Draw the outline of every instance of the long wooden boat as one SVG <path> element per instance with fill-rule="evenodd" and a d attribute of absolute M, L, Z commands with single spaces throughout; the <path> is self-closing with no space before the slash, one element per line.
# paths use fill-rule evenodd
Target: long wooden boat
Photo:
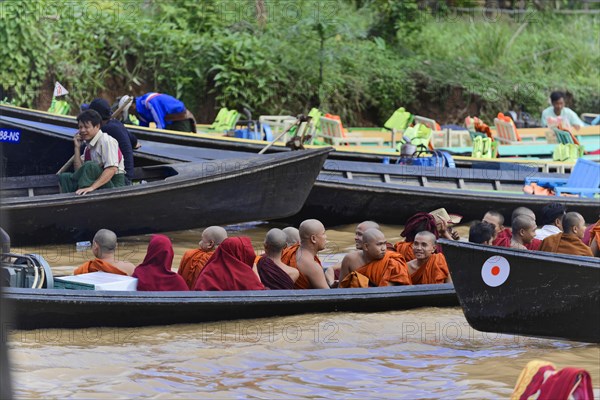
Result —
<path fill-rule="evenodd" d="M 453 282 L 466 319 L 473 328 L 482 331 L 564 339 L 583 342 L 600 343 L 600 260 L 596 258 L 516 250 L 461 242 L 441 241 L 444 253 L 448 261 Z"/>
<path fill-rule="evenodd" d="M 286 217 L 295 214 L 302 206 L 330 150 L 325 148 L 301 152 L 258 155 L 241 159 L 228 159 L 143 167 L 137 171 L 137 178 L 147 183 L 106 190 L 99 190 L 80 196 L 70 193 L 59 193 L 58 175 L 39 175 L 3 178 L 0 182 L 0 218 L 4 227 L 17 245 L 57 242 L 72 242 L 90 239 L 98 229 L 108 227 L 121 236 L 192 228 L 217 224 L 225 224 Z"/>
<path fill-rule="evenodd" d="M 107 327 L 132 327 L 245 319 L 314 313 L 343 312 L 376 312 L 409 309 L 419 307 L 451 307 L 459 305 L 452 284 L 435 285 L 396 286 L 364 289 L 275 290 L 263 291 L 213 292 L 139 292 L 4 288 L 3 300 L 12 309 L 14 329 L 24 329 Z"/>
<path fill-rule="evenodd" d="M 155 142 L 182 145 L 207 149 L 223 150 L 256 153 L 265 147 L 265 141 L 243 139 L 227 137 L 211 134 L 195 134 L 153 129 L 128 125 L 128 129 L 140 139 Z M 42 124 L 54 125 L 53 130 L 58 126 L 76 129 L 75 117 L 52 114 L 46 112 L 0 104 L 0 125 L 4 122 L 14 124 L 23 128 L 43 129 Z M 497 163 L 520 164 L 524 163 L 537 167 L 542 172 L 568 172 L 573 163 L 555 162 L 548 160 L 541 160 L 534 158 L 507 158 L 491 160 L 481 160 L 466 156 L 456 155 L 454 159 L 458 167 L 467 168 L 489 168 Z M 360 161 L 381 163 L 385 160 L 393 164 L 398 160 L 399 154 L 395 149 L 370 146 L 336 146 L 334 151 L 330 153 L 329 159 L 337 160 Z M 267 152 L 286 152 L 291 150 L 280 143 L 276 143 Z M 465 149 L 454 149 L 458 153 L 464 153 Z M 307 146 L 307 148 L 317 148 L 320 146 Z M 600 156 L 596 159 L 600 160 Z"/>
<path fill-rule="evenodd" d="M 508 169 L 502 164 L 498 164 L 502 169 L 437 168 L 327 159 L 302 210 L 294 219 L 318 218 L 328 225 L 358 222 L 369 218 L 394 224 L 402 224 L 417 211 L 429 211 L 442 207 L 462 213 L 466 219 L 480 219 L 484 213 L 491 209 L 497 209 L 509 218 L 514 208 L 525 205 L 537 212 L 548 202 L 559 201 L 590 219 L 597 218 L 600 202 L 596 199 L 584 199 L 569 197 L 551 197 L 526 195 L 521 192 L 526 177 L 547 175 L 537 172 L 537 168 L 526 164 L 511 164 Z M 64 144 L 74 133 L 73 129 L 32 122 L 28 122 L 25 126 L 33 125 L 37 130 L 23 129 L 23 139 L 26 145 L 13 148 L 8 157 L 9 165 L 7 170 L 12 171 L 31 168 L 32 164 L 26 161 L 43 155 L 46 165 L 50 165 L 55 171 L 70 154 L 72 148 Z M 143 141 L 142 150 L 137 152 L 136 165 L 141 158 L 145 163 L 155 159 L 165 162 L 197 161 L 230 157 L 248 157 L 250 153 L 238 152 L 232 153 L 223 150 L 207 149 L 149 141 Z M 43 149 L 51 146 L 55 155 L 61 151 L 65 153 L 57 159 L 47 152 L 43 152 L 38 145 L 41 136 L 45 137 Z M 566 177 L 554 173 L 552 177 Z"/>

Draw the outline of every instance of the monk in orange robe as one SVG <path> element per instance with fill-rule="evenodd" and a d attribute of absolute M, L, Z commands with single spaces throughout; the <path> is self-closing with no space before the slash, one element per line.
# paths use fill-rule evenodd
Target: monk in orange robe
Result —
<path fill-rule="evenodd" d="M 593 257 L 593 254 L 591 249 L 583 243 L 582 239 L 585 231 L 585 221 L 579 213 L 573 212 L 568 212 L 563 219 L 563 232 L 549 236 L 542 241 L 541 251 Z"/>
<path fill-rule="evenodd" d="M 451 282 L 448 267 L 444 255 L 440 253 L 436 253 L 436 240 L 435 235 L 427 231 L 423 231 L 416 235 L 413 245 L 413 249 L 416 259 L 408 262 L 408 268 L 411 275 L 412 284 L 438 284 Z"/>
<path fill-rule="evenodd" d="M 198 249 L 192 249 L 185 252 L 181 260 L 177 273 L 184 279 L 190 290 L 193 290 L 197 278 L 200 273 L 216 249 L 227 237 L 227 233 L 225 229 L 219 226 L 211 226 L 203 230 Z"/>
<path fill-rule="evenodd" d="M 322 265 L 317 255 L 319 251 L 325 249 L 327 238 L 323 224 L 319 221 L 314 219 L 304 220 L 300 225 L 299 231 L 301 243 L 289 247 L 284 250 L 280 260 L 289 267 L 297 268 L 300 273 L 298 278 L 294 284 L 294 289 L 322 289 L 329 288 Z"/>
<path fill-rule="evenodd" d="M 413 250 L 413 242 L 403 241 L 405 242 L 397 242 L 394 246 L 396 252 L 403 256 L 403 257 L 406 261 L 410 261 L 415 259 L 415 256 Z"/>
<path fill-rule="evenodd" d="M 362 250 L 357 251 L 347 254 L 342 262 L 342 269 L 340 275 L 340 287 L 344 288 L 353 287 L 386 286 L 399 285 L 410 285 L 411 281 L 406 263 L 402 255 L 392 251 L 387 251 L 387 242 L 383 233 L 377 229 L 369 229 L 362 234 Z"/>
<path fill-rule="evenodd" d="M 129 262 L 115 259 L 115 252 L 117 245 L 117 237 L 115 233 L 106 229 L 101 229 L 94 236 L 91 249 L 93 254 L 96 258 L 85 263 L 76 268 L 73 273 L 75 275 L 97 272 L 103 272 L 131 276 L 136 266 Z"/>
<path fill-rule="evenodd" d="M 594 256 L 596 257 L 600 257 L 600 219 L 594 226 L 591 231 L 591 240 L 590 247 Z"/>

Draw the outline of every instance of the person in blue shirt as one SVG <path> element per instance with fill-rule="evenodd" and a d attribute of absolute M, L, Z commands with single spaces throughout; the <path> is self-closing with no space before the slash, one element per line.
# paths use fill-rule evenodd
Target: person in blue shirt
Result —
<path fill-rule="evenodd" d="M 564 129 L 572 127 L 579 129 L 586 125 L 573 110 L 565 106 L 564 93 L 557 91 L 551 93 L 550 98 L 552 106 L 548 107 L 542 112 L 541 123 L 543 127 L 547 127 L 549 121 L 552 123 L 560 123 Z"/>
<path fill-rule="evenodd" d="M 196 132 L 196 122 L 193 115 L 185 106 L 183 102 L 169 95 L 165 94 L 151 92 L 135 98 L 130 111 L 136 115 L 140 122 L 140 126 L 144 126 L 148 127 L 152 121 L 156 124 L 157 129 L 165 129 L 186 132 Z"/>

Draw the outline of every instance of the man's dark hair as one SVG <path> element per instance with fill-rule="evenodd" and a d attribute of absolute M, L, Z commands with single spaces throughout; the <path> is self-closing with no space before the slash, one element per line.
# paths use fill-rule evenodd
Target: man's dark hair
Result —
<path fill-rule="evenodd" d="M 100 115 L 97 111 L 89 109 L 84 111 L 77 116 L 77 122 L 85 125 L 87 123 L 85 122 L 89 122 L 94 126 L 100 126 L 102 121 L 102 119 Z"/>
<path fill-rule="evenodd" d="M 547 225 L 554 224 L 554 221 L 558 218 L 562 219 L 566 213 L 566 208 L 563 204 L 555 202 L 547 205 L 543 207 L 541 217 L 541 221 L 540 221 L 542 225 Z"/>
<path fill-rule="evenodd" d="M 551 102 L 553 103 L 561 99 L 562 97 L 564 100 L 565 95 L 563 92 L 559 91 L 555 91 L 551 93 L 550 98 Z"/>
<path fill-rule="evenodd" d="M 470 227 L 469 232 L 469 242 L 480 244 L 486 243 L 492 239 L 495 232 L 495 226 L 486 222 L 476 222 Z"/>

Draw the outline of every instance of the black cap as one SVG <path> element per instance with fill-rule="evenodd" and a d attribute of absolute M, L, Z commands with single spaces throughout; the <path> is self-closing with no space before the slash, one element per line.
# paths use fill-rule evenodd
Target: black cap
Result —
<path fill-rule="evenodd" d="M 89 104 L 89 108 L 94 110 L 98 112 L 103 120 L 107 120 L 111 118 L 112 113 L 111 112 L 111 108 L 108 102 L 105 100 L 101 98 L 96 98 Z"/>

